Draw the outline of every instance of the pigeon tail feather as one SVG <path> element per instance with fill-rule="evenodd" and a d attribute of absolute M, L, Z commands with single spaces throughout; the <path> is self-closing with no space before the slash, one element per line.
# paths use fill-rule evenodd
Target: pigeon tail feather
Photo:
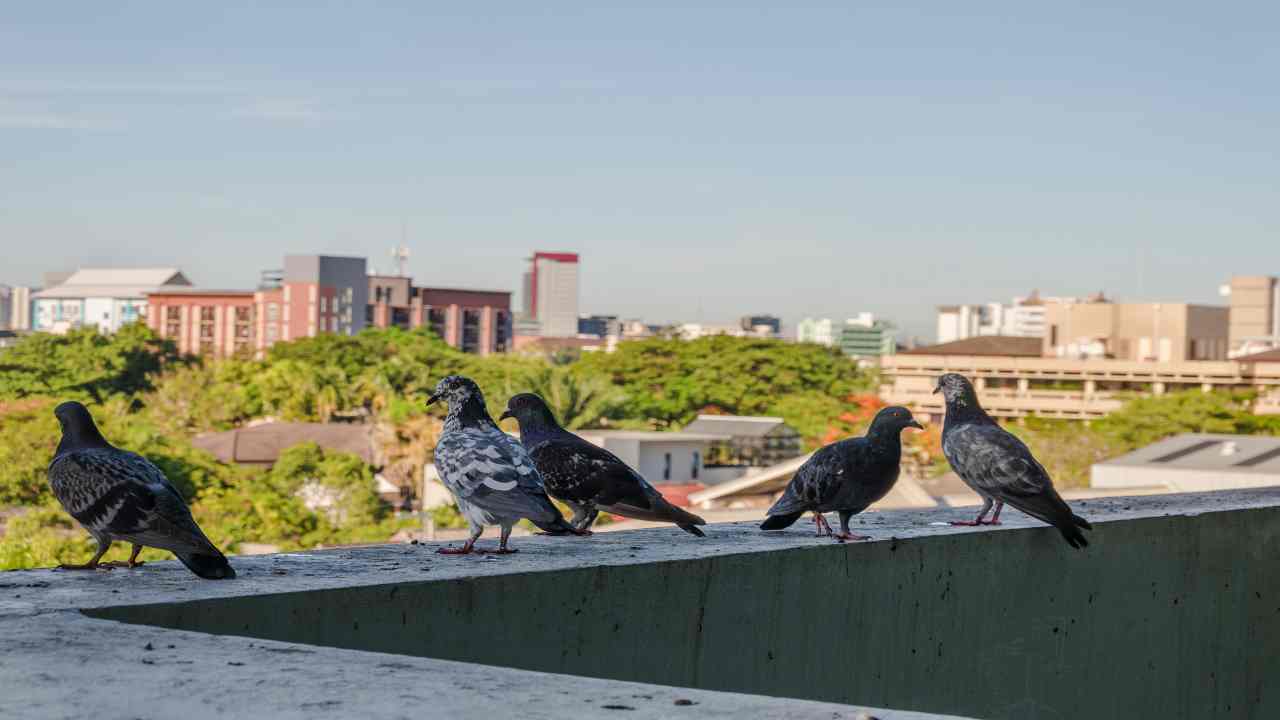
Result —
<path fill-rule="evenodd" d="M 1073 523 L 1077 526 L 1085 529 L 1092 530 L 1092 525 L 1085 519 L 1077 515 L 1072 514 L 1072 519 Z"/>
<path fill-rule="evenodd" d="M 771 515 L 759 526 L 764 530 L 779 530 L 784 529 L 792 525 L 803 515 L 804 511 L 799 512 Z"/>
<path fill-rule="evenodd" d="M 189 569 L 199 577 L 212 580 L 225 579 L 234 579 L 237 575 L 225 556 L 218 552 L 211 553 L 207 552 L 198 552 L 175 553 L 178 559 Z"/>
<path fill-rule="evenodd" d="M 541 521 L 529 518 L 540 530 L 550 535 L 557 536 L 571 534 L 583 534 L 584 531 L 579 530 L 570 524 L 562 517 L 557 512 L 557 517 L 550 521 Z"/>
<path fill-rule="evenodd" d="M 688 533 L 698 537 L 705 537 L 705 533 L 693 524 L 679 524 L 678 527 Z"/>

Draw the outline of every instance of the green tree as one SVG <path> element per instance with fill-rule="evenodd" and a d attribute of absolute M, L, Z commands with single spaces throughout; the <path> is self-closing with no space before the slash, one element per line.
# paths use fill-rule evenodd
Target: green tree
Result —
<path fill-rule="evenodd" d="M 75 329 L 63 335 L 35 333 L 24 338 L 13 347 L 0 351 L 0 400 L 42 395 L 99 402 L 115 394 L 132 394 L 151 389 L 151 378 L 165 367 L 181 360 L 173 342 L 158 337 L 142 323 L 132 323 L 109 335 L 100 334 L 95 328 Z"/>

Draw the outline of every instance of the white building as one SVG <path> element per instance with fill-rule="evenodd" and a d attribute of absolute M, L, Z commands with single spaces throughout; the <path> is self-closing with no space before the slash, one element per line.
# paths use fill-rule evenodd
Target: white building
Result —
<path fill-rule="evenodd" d="M 939 306 L 937 317 L 937 340 L 938 344 L 982 336 L 1044 337 L 1046 330 L 1045 314 L 1047 305 L 1051 304 L 1088 302 L 1089 300 L 1071 297 L 1052 297 L 1042 298 L 1034 290 L 1029 296 L 1013 298 L 1010 304 L 993 303 L 943 306 Z"/>
<path fill-rule="evenodd" d="M 524 277 L 524 303 L 523 312 L 526 317 L 538 321 L 539 334 L 545 337 L 576 337 L 578 333 L 579 305 L 579 256 L 575 253 L 558 253 L 536 252 L 530 260 L 530 269 Z"/>
<path fill-rule="evenodd" d="M 32 294 L 34 310 L 30 329 L 47 332 L 64 333 L 71 329 L 87 326 L 95 326 L 102 332 L 113 332 L 125 324 L 146 318 L 147 293 L 174 287 L 190 287 L 190 281 L 176 268 L 104 268 L 100 269 L 81 269 L 70 275 L 63 283 Z"/>
<path fill-rule="evenodd" d="M 31 325 L 31 300 L 32 288 L 21 286 L 12 286 L 0 285 L 0 330 L 29 330 Z"/>
<path fill-rule="evenodd" d="M 744 467 L 706 467 L 705 462 L 712 443 L 729 441 L 729 436 L 681 431 L 669 432 L 610 430 L 581 430 L 577 433 L 584 439 L 607 450 L 636 470 L 647 480 L 661 489 L 661 484 L 714 484 L 739 477 L 748 470 Z"/>
<path fill-rule="evenodd" d="M 797 326 L 796 338 L 797 342 L 806 343 L 814 343 L 827 346 L 832 346 L 836 344 L 837 340 L 834 321 L 830 318 L 816 318 L 806 317 L 799 322 Z"/>

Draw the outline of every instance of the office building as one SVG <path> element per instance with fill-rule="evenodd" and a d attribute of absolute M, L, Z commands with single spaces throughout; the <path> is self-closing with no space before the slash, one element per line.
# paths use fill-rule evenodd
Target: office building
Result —
<path fill-rule="evenodd" d="M 33 294 L 32 330 L 59 333 L 81 327 L 95 327 L 102 332 L 113 332 L 126 323 L 143 320 L 147 317 L 147 297 L 149 293 L 172 288 L 192 286 L 190 282 L 177 268 L 97 268 L 79 270 L 64 276 L 49 278 L 63 281 Z"/>
<path fill-rule="evenodd" d="M 174 339 L 181 351 L 222 357 L 259 353 L 276 342 L 329 333 L 355 334 L 365 326 L 369 289 L 365 258 L 310 255 L 288 255 L 282 270 L 265 272 L 263 277 L 279 279 L 263 283 L 264 287 L 256 290 L 210 290 L 176 287 L 159 288 L 148 292 L 148 301 L 153 308 L 146 321 L 161 336 Z"/>
<path fill-rule="evenodd" d="M 575 253 L 538 251 L 529 259 L 530 267 L 523 280 L 523 315 L 528 319 L 537 320 L 540 334 L 547 337 L 574 337 L 578 334 L 579 276 L 579 256 Z"/>
<path fill-rule="evenodd" d="M 413 285 L 411 279 L 403 276 L 369 275 L 368 280 L 368 304 L 366 314 L 368 324 L 378 327 L 397 327 L 408 329 L 425 326 L 450 345 L 466 352 L 482 355 L 505 352 L 510 349 L 513 329 L 510 305 L 510 292 L 466 289 L 422 287 Z"/>
<path fill-rule="evenodd" d="M 1045 314 L 1046 332 L 1043 338 L 1042 355 L 1049 357 L 1078 358 L 1103 358 L 1149 362 L 1178 362 L 1190 360 L 1223 360 L 1227 359 L 1229 316 L 1228 308 L 1180 303 L 1108 303 L 1094 302 L 1079 304 L 1064 303 L 1049 305 Z"/>
<path fill-rule="evenodd" d="M 1061 304 L 1098 303 L 1107 302 L 1101 293 L 1088 298 L 1058 297 L 1041 297 L 1037 291 L 1032 291 L 1028 296 L 1013 298 L 1010 304 L 993 303 L 939 306 L 937 312 L 937 343 L 943 343 L 983 336 L 1026 337 L 1043 337 L 1046 329 L 1045 315 L 1048 307 Z"/>
<path fill-rule="evenodd" d="M 839 344 L 841 349 L 846 355 L 862 359 L 871 359 L 894 354 L 896 350 L 896 330 L 890 323 L 877 319 L 870 313 L 864 312 L 853 318 L 848 319 L 841 329 Z"/>
<path fill-rule="evenodd" d="M 776 338 L 781 336 L 782 324 L 779 316 L 767 315 L 755 315 L 743 316 L 740 320 L 739 326 L 747 336 L 771 337 Z"/>
<path fill-rule="evenodd" d="M 1229 309 L 1228 354 L 1232 357 L 1252 354 L 1275 348 L 1280 348 L 1280 279 L 1273 276 L 1234 276 L 1224 288 L 1224 294 L 1229 296 Z"/>
<path fill-rule="evenodd" d="M 832 318 L 818 318 L 806 317 L 797 324 L 796 335 L 797 342 L 818 344 L 826 346 L 832 346 L 836 344 L 837 338 L 835 332 L 836 326 Z"/>

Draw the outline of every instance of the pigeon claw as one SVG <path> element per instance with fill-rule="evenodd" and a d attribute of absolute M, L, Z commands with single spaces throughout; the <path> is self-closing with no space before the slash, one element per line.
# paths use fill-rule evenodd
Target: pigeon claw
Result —
<path fill-rule="evenodd" d="M 437 554 L 454 555 L 458 555 L 469 554 L 473 552 L 473 546 L 469 545 L 464 545 L 463 547 L 457 548 L 450 547 L 440 548 L 436 550 Z"/>
<path fill-rule="evenodd" d="M 846 541 L 868 540 L 872 538 L 870 536 L 854 534 L 855 533 L 837 533 L 832 536 L 837 542 L 842 543 Z"/>
<path fill-rule="evenodd" d="M 983 520 L 978 522 L 978 524 L 983 525 L 989 525 L 996 526 L 1002 524 L 1000 520 L 996 519 L 990 520 Z"/>
<path fill-rule="evenodd" d="M 952 521 L 949 523 L 953 526 L 959 526 L 972 527 L 982 525 L 983 521 L 974 520 L 970 521 Z"/>

